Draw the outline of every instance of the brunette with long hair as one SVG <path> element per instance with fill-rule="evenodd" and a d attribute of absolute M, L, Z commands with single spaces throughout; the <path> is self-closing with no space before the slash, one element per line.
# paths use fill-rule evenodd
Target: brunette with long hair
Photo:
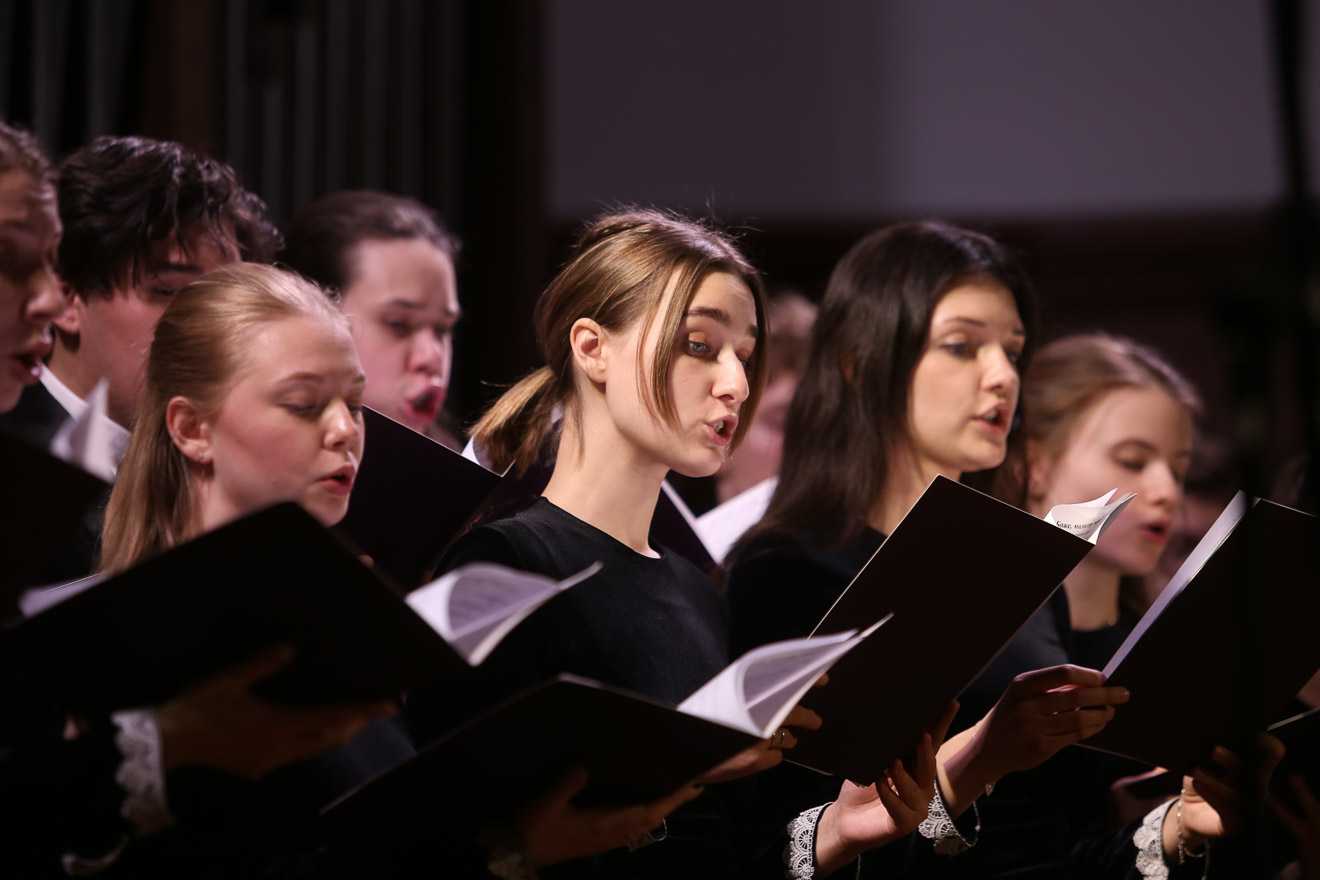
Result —
<path fill-rule="evenodd" d="M 1027 362 L 1036 333 L 1036 294 L 1015 259 L 998 241 L 980 233 L 933 220 L 888 227 L 871 233 L 852 247 L 833 270 L 813 328 L 807 361 L 785 425 L 784 460 L 776 490 L 763 519 L 740 543 L 744 546 L 761 533 L 777 528 L 808 525 L 839 546 L 857 537 L 878 498 L 884 497 L 898 441 L 906 435 L 911 376 L 927 347 L 931 312 L 944 293 L 971 279 L 989 279 L 1009 291 L 1022 323 L 1026 341 L 1018 364 Z"/>

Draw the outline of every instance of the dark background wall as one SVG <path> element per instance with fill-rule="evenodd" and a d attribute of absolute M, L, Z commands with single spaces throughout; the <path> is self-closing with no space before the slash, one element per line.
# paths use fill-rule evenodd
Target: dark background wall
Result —
<path fill-rule="evenodd" d="M 659 5 L 591 0 L 0 0 L 0 115 L 31 125 L 56 154 L 101 133 L 142 133 L 202 146 L 235 165 L 282 222 L 315 197 L 337 188 L 368 186 L 412 194 L 438 208 L 466 241 L 459 275 L 464 306 L 453 399 L 465 416 L 536 361 L 526 316 L 580 218 L 615 200 L 675 205 L 745 226 L 747 245 L 771 278 L 818 293 L 833 263 L 856 237 L 881 223 L 918 216 L 943 216 L 988 228 L 1021 249 L 1046 300 L 1049 332 L 1104 327 L 1160 345 L 1207 390 L 1212 428 L 1242 439 L 1272 467 L 1301 446 L 1306 385 L 1314 374 L 1302 301 L 1305 187 L 1320 135 L 1320 89 L 1320 65 L 1287 68 L 1288 50 L 1320 50 L 1320 19 L 1302 2 L 1152 0 L 1141 4 L 1068 4 L 1045 0 L 968 3 L 951 0 L 674 0 Z M 1299 88 L 1288 103 L 1282 82 Z"/>

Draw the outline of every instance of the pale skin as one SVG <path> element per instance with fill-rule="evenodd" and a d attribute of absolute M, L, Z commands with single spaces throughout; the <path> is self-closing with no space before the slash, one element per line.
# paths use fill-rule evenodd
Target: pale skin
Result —
<path fill-rule="evenodd" d="M 165 417 L 172 440 L 189 463 L 198 495 L 198 534 L 278 500 L 295 499 L 329 526 L 347 510 L 347 495 L 326 489 L 322 475 L 360 456 L 363 440 L 360 407 L 364 379 L 346 327 L 325 319 L 304 318 L 272 322 L 254 335 L 246 367 L 230 381 L 225 397 L 212 409 L 180 396 L 170 400 Z M 201 764 L 256 779 L 279 767 L 349 742 L 373 719 L 395 713 L 393 702 L 381 701 L 318 707 L 295 707 L 272 704 L 253 694 L 249 688 L 292 661 L 293 651 L 282 645 L 255 656 L 191 688 L 157 710 L 165 769 Z M 257 449 L 257 455 L 229 438 L 236 433 Z"/>
<path fill-rule="evenodd" d="M 671 469 L 690 476 L 710 476 L 723 462 L 739 411 L 750 394 L 745 365 L 754 354 L 757 335 L 755 306 L 749 290 L 735 277 L 717 272 L 700 282 L 685 313 L 670 368 L 669 389 L 677 417 L 672 423 L 661 418 L 638 393 L 637 364 L 652 364 L 659 341 L 658 324 L 612 331 L 587 318 L 577 320 L 569 333 L 577 406 L 567 408 L 556 463 L 544 496 L 557 506 L 615 538 L 639 554 L 655 557 L 648 533 L 663 479 Z M 815 857 L 822 876 L 852 861 L 859 853 L 909 833 L 924 817 L 933 790 L 935 757 L 948 720 L 918 743 L 915 777 L 897 763 L 883 781 L 870 787 L 845 784 L 838 800 L 822 813 Z M 782 750 L 770 748 L 768 739 L 709 772 L 699 782 L 719 782 L 767 769 L 782 760 Z M 786 728 L 815 729 L 822 720 L 807 708 L 796 707 L 785 722 Z M 663 313 L 674 293 L 672 283 L 659 310 Z M 797 742 L 791 732 L 782 747 L 790 748 Z"/>
<path fill-rule="evenodd" d="M 1188 408 L 1159 387 L 1126 387 L 1108 391 L 1073 419 L 1064 436 L 1045 443 L 1029 442 L 1027 450 L 1027 510 L 1040 517 L 1055 505 L 1094 498 L 1113 488 L 1138 495 L 1065 581 L 1074 630 L 1094 630 L 1118 621 L 1121 577 L 1148 575 L 1158 564 L 1182 498 L 1183 481 L 1192 456 L 1192 417 Z M 1184 846 L 1194 850 L 1232 830 L 1241 801 L 1232 783 L 1200 769 L 1183 779 L 1182 828 Z M 1169 810 L 1162 831 L 1166 858 L 1178 857 L 1177 811 Z M 1265 743 L 1265 775 L 1281 757 L 1277 739 Z M 1213 759 L 1231 774 L 1237 771 L 1237 760 L 1220 747 Z"/>
<path fill-rule="evenodd" d="M 57 337 L 47 368 L 77 395 L 85 399 L 102 378 L 108 383 L 107 415 L 122 426 L 130 427 L 142 401 L 145 363 L 156 324 L 175 292 L 202 274 L 241 258 L 232 241 L 217 241 L 198 228 L 181 233 L 190 246 L 185 251 L 175 233 L 153 243 L 150 256 L 136 281 L 129 266 L 124 267 L 120 281 L 106 294 L 87 292 L 85 296 L 71 293 L 67 308 L 54 320 L 62 335 Z"/>
<path fill-rule="evenodd" d="M 914 370 L 909 393 L 908 432 L 889 441 L 886 492 L 873 504 L 867 523 L 885 535 L 891 532 L 937 474 L 957 481 L 965 473 L 999 465 L 1005 456 L 1008 427 L 1020 393 L 1016 362 L 1025 344 L 1025 334 L 1011 293 L 997 282 L 980 278 L 951 289 L 937 303 L 932 313 L 927 350 Z M 993 783 L 1008 773 L 1034 767 L 1065 746 L 1095 734 L 1113 716 L 1113 705 L 1129 699 L 1125 689 L 1104 687 L 1101 673 L 1068 665 L 1018 675 L 996 705 L 977 724 L 944 742 L 938 754 L 937 779 L 949 815 L 959 817 Z"/>

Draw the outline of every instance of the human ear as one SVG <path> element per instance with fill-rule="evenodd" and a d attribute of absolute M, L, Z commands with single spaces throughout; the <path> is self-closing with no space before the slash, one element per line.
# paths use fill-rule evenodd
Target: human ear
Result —
<path fill-rule="evenodd" d="M 86 304 L 80 295 L 71 292 L 66 289 L 67 304 L 65 308 L 53 321 L 54 325 L 64 334 L 71 336 L 78 336 L 81 331 Z"/>
<path fill-rule="evenodd" d="M 199 409 L 194 402 L 183 396 L 175 396 L 167 404 L 165 421 L 167 429 L 175 445 L 187 459 L 203 465 L 210 461 L 211 450 L 209 421 L 203 418 Z"/>
<path fill-rule="evenodd" d="M 1027 439 L 1025 443 L 1026 493 L 1028 499 L 1037 500 L 1045 498 L 1052 480 L 1052 473 L 1054 462 L 1053 457 L 1049 455 L 1037 440 Z"/>
<path fill-rule="evenodd" d="M 605 331 L 597 322 L 588 318 L 579 318 L 570 329 L 570 349 L 573 361 L 586 378 L 595 383 L 603 383 L 606 377 L 607 365 Z"/>

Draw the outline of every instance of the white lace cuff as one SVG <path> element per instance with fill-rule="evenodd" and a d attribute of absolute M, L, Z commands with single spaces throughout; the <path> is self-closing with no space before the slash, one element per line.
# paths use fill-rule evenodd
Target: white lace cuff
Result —
<path fill-rule="evenodd" d="M 921 836 L 932 841 L 934 852 L 943 855 L 957 855 L 975 846 L 979 838 L 980 824 L 979 811 L 974 800 L 971 807 L 976 821 L 970 839 L 963 835 L 950 815 L 944 802 L 937 784 L 928 808 L 928 815 L 917 828 Z"/>
<path fill-rule="evenodd" d="M 1174 802 L 1169 801 L 1150 810 L 1133 836 L 1133 843 L 1137 850 L 1136 866 L 1144 880 L 1168 880 L 1169 869 L 1164 857 L 1163 836 L 1163 827 L 1166 815 Z"/>
<path fill-rule="evenodd" d="M 477 843 L 488 850 L 487 870 L 493 875 L 502 880 L 536 880 L 538 874 L 527 859 L 518 835 L 509 825 L 491 825 L 482 829 L 478 835 Z"/>
<path fill-rule="evenodd" d="M 789 880 L 811 880 L 815 872 L 815 842 L 817 829 L 822 812 L 831 804 L 827 803 L 804 811 L 790 822 L 787 829 L 789 839 L 783 854 L 783 860 L 786 868 L 785 877 Z"/>
<path fill-rule="evenodd" d="M 174 823 L 166 801 L 160 732 L 153 712 L 146 710 L 127 710 L 112 714 L 111 719 L 118 729 L 114 742 L 124 758 L 115 775 L 115 780 L 124 790 L 126 796 L 120 814 L 135 827 L 135 836 L 150 835 Z"/>

